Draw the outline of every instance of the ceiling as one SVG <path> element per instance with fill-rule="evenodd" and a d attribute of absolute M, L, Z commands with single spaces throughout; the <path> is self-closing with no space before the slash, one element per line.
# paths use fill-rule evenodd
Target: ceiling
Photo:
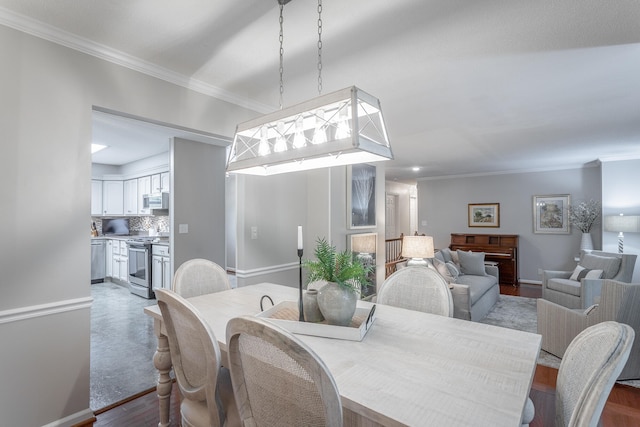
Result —
<path fill-rule="evenodd" d="M 608 159 L 640 158 L 640 3 L 636 0 L 605 2 L 598 0 L 486 0 L 479 3 L 461 0 L 324 0 L 322 10 L 322 92 L 326 93 L 354 85 L 380 98 L 395 159 L 387 163 L 387 179 L 406 180 L 447 175 L 466 175 L 574 167 Z M 276 0 L 55 0 L 0 0 L 0 22 L 38 34 L 92 40 L 96 48 L 129 55 L 144 66 L 182 76 L 222 98 L 266 113 L 279 107 L 279 8 Z M 318 95 L 317 1 L 295 0 L 284 6 L 284 107 Z M 232 136 L 235 127 L 230 125 L 227 136 Z"/>

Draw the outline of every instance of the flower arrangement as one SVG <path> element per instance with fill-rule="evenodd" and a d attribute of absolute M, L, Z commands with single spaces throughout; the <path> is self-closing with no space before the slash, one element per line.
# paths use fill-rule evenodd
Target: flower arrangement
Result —
<path fill-rule="evenodd" d="M 597 222 L 601 212 L 601 203 L 592 199 L 587 202 L 582 202 L 575 206 L 570 205 L 568 215 L 570 223 L 584 233 L 589 233 L 594 224 Z"/>

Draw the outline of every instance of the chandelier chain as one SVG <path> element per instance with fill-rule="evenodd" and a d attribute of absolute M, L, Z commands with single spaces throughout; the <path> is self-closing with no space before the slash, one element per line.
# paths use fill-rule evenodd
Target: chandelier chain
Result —
<path fill-rule="evenodd" d="M 322 92 L 322 16 L 321 18 L 322 10 L 322 0 L 318 0 L 318 5 L 317 9 L 318 13 L 318 44 L 317 42 L 318 49 L 318 61 L 317 65 L 318 73 L 318 93 L 321 94 Z"/>
<path fill-rule="evenodd" d="M 283 79 L 284 63 L 283 59 L 284 55 L 283 42 L 284 38 L 283 33 L 283 9 L 284 5 L 280 2 L 280 9 L 279 22 L 280 26 L 279 39 L 280 46 L 279 53 L 279 76 L 280 80 L 279 81 L 280 85 L 279 90 L 279 105 L 280 109 L 283 109 L 283 100 L 284 86 Z"/>

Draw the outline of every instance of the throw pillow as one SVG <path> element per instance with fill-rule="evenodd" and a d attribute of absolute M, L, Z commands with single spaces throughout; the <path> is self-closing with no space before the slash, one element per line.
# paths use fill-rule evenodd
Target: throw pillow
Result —
<path fill-rule="evenodd" d="M 457 266 L 452 262 L 446 262 L 446 267 L 449 273 L 453 278 L 452 282 L 455 283 L 456 279 L 457 281 L 458 276 L 462 274 L 459 270 Z"/>
<path fill-rule="evenodd" d="M 571 276 L 570 275 L 570 280 L 579 281 L 584 278 L 591 279 L 600 279 L 603 273 L 603 270 L 588 269 L 578 264 L 574 270 Z"/>
<path fill-rule="evenodd" d="M 485 252 L 467 252 L 459 250 L 457 251 L 458 257 L 460 262 L 461 272 L 465 274 L 476 275 L 485 276 L 485 264 L 484 266 Z"/>
<path fill-rule="evenodd" d="M 451 283 L 455 281 L 454 277 L 451 275 L 449 270 L 447 267 L 447 263 L 437 258 L 433 258 L 432 261 L 436 271 L 448 282 L 446 283 Z"/>

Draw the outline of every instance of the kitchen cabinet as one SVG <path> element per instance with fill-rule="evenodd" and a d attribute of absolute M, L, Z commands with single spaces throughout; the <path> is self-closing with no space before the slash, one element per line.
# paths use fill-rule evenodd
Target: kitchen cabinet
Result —
<path fill-rule="evenodd" d="M 151 193 L 151 176 L 145 176 L 137 179 L 138 183 L 138 214 L 142 214 L 147 215 L 151 214 L 150 209 L 144 207 L 143 196 Z"/>
<path fill-rule="evenodd" d="M 162 288 L 171 289 L 171 285 L 172 273 L 170 265 L 169 247 L 165 245 L 154 245 L 152 247 L 152 288 L 155 289 Z"/>
<path fill-rule="evenodd" d="M 131 179 L 124 181 L 123 186 L 124 214 L 127 215 L 138 215 L 138 179 Z"/>
<path fill-rule="evenodd" d="M 103 182 L 100 180 L 91 180 L 91 216 L 99 216 L 103 214 L 103 208 L 102 210 L 103 202 Z"/>
<path fill-rule="evenodd" d="M 111 180 L 109 181 L 103 181 L 103 215 L 124 215 L 124 201 L 123 197 L 124 185 L 122 180 Z"/>
<path fill-rule="evenodd" d="M 155 174 L 151 176 L 151 193 L 155 193 L 168 192 L 170 191 L 169 172 L 164 172 L 159 174 Z"/>
<path fill-rule="evenodd" d="M 113 244 L 114 240 L 112 239 L 106 239 L 105 260 L 106 277 L 112 277 L 113 275 L 113 262 L 112 264 L 113 256 Z"/>
<path fill-rule="evenodd" d="M 126 242 L 123 240 L 112 239 L 112 256 L 111 260 L 112 272 L 111 278 L 112 277 L 124 282 L 128 282 L 128 252 Z"/>
<path fill-rule="evenodd" d="M 161 188 L 161 192 L 170 192 L 170 176 L 169 172 L 165 172 L 161 174 L 160 173 Z"/>

